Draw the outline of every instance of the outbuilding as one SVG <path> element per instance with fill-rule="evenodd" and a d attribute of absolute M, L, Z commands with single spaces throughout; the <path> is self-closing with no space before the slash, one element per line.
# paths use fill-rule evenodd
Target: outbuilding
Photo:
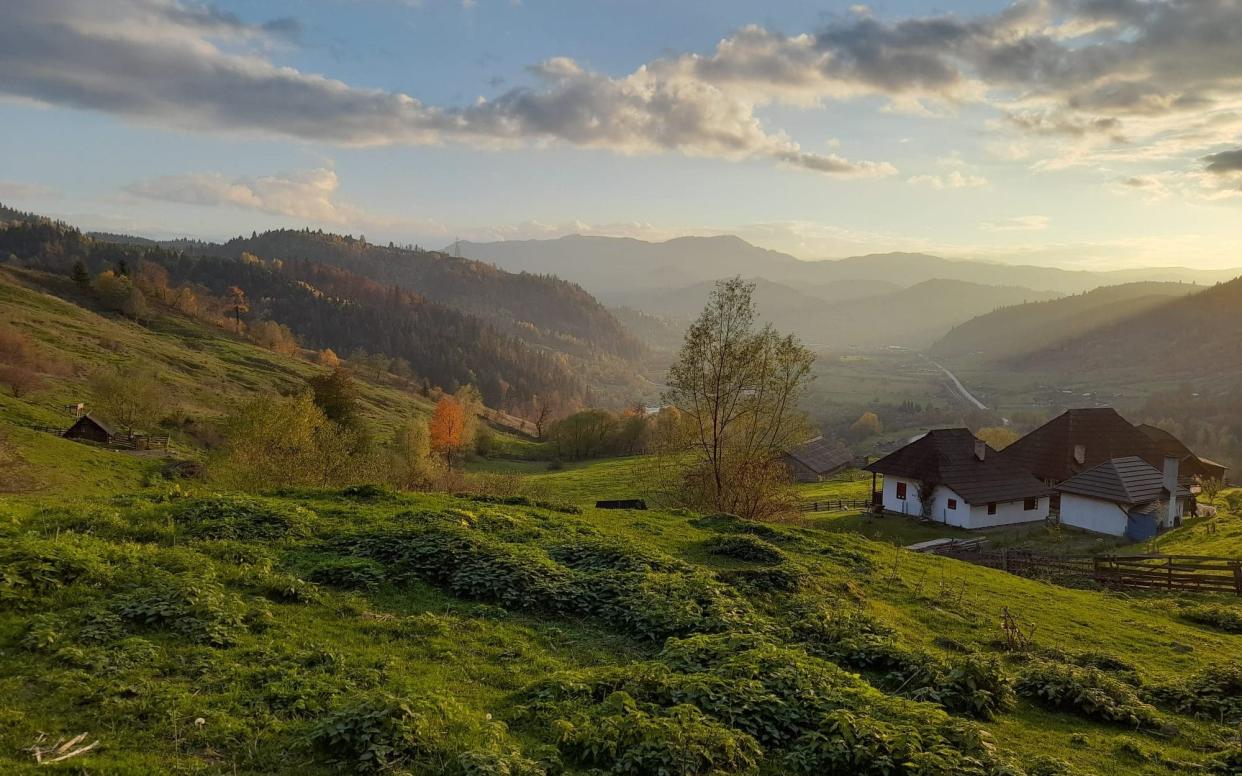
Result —
<path fill-rule="evenodd" d="M 1095 532 L 1140 541 L 1150 538 L 1160 531 L 1178 526 L 1190 499 L 1190 492 L 1178 483 L 1178 457 L 1165 458 L 1163 471 L 1158 470 L 1136 455 L 1106 461 L 1059 484 L 1056 489 L 1060 494 L 1060 523 Z"/>
<path fill-rule="evenodd" d="M 115 436 L 111 428 L 88 413 L 81 417 L 68 429 L 62 434 L 64 438 L 91 442 L 103 445 L 109 444 Z"/>

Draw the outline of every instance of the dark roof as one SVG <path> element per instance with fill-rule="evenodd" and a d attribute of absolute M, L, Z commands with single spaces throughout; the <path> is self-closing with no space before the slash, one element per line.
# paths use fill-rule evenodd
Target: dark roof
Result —
<path fill-rule="evenodd" d="M 70 426 L 70 430 L 84 424 L 93 425 L 103 431 L 109 436 L 115 436 L 115 433 L 110 426 L 88 414 L 81 417 Z"/>
<path fill-rule="evenodd" d="M 1179 458 L 1181 474 L 1187 476 L 1196 476 L 1223 480 L 1228 467 L 1197 455 L 1170 432 L 1149 424 L 1140 424 L 1135 427 L 1140 431 L 1165 455 Z"/>
<path fill-rule="evenodd" d="M 852 456 L 849 450 L 842 444 L 825 440 L 822 436 L 818 436 L 786 452 L 788 456 L 818 474 L 830 473 L 846 466 L 852 461 Z"/>
<path fill-rule="evenodd" d="M 1008 446 L 999 454 L 1003 459 L 1021 467 L 1041 480 L 1061 482 L 1102 463 L 1117 458 L 1136 456 L 1155 467 L 1162 466 L 1164 454 L 1156 443 L 1111 408 L 1070 409 Z M 1081 463 L 1075 460 L 1075 447 L 1083 446 L 1084 459 Z"/>
<path fill-rule="evenodd" d="M 970 504 L 1013 501 L 1046 495 L 1050 492 L 1044 484 L 1011 462 L 1004 459 L 992 448 L 984 445 L 984 458 L 980 461 L 975 452 L 977 439 L 967 428 L 935 430 L 865 467 L 867 471 L 948 486 Z"/>
<path fill-rule="evenodd" d="M 1168 498 L 1168 492 L 1164 486 L 1162 473 L 1140 458 L 1131 456 L 1106 461 L 1058 485 L 1056 489 L 1062 492 L 1095 498 L 1129 506 L 1146 504 Z M 1185 488 L 1178 486 L 1177 496 L 1188 496 L 1189 492 Z"/>

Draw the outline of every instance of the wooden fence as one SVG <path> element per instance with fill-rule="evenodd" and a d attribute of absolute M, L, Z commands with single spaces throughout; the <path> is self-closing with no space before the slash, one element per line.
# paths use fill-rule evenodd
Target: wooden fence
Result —
<path fill-rule="evenodd" d="M 166 435 L 155 435 L 134 434 L 127 436 L 115 435 L 111 437 L 105 447 L 123 450 L 154 450 L 159 449 L 168 450 L 170 443 L 170 437 Z M 62 436 L 67 429 L 63 428 L 44 425 L 31 425 L 32 429 L 39 432 Z"/>
<path fill-rule="evenodd" d="M 819 500 L 805 501 L 799 507 L 801 511 L 806 512 L 845 511 L 871 508 L 872 504 L 871 499 L 821 499 Z"/>
<path fill-rule="evenodd" d="M 933 553 L 1004 571 L 1016 575 L 1061 583 L 1088 582 L 1115 589 L 1170 590 L 1200 592 L 1226 592 L 1242 596 L 1242 559 L 1215 557 L 1175 555 L 1148 555 L 1064 556 L 1044 555 L 1022 550 L 985 550 L 976 545 L 950 544 L 929 549 Z"/>

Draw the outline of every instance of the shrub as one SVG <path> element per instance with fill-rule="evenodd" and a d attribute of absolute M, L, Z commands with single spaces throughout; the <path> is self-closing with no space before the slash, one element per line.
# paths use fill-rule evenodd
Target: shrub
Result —
<path fill-rule="evenodd" d="M 1204 764 L 1204 772 L 1213 776 L 1242 776 L 1242 744 L 1233 741 L 1229 746 L 1222 750 L 1213 754 Z"/>
<path fill-rule="evenodd" d="M 1138 727 L 1156 725 L 1158 721 L 1153 708 L 1139 699 L 1133 688 L 1098 669 L 1036 660 L 1021 673 L 1017 685 L 1017 693 L 1049 708 L 1071 711 L 1088 718 Z"/>
<path fill-rule="evenodd" d="M 522 495 L 514 495 L 506 496 L 486 494 L 469 496 L 470 500 L 475 502 L 539 508 L 566 514 L 582 514 L 582 510 L 579 506 L 563 502 L 535 499 Z M 466 494 L 457 494 L 461 497 L 466 497 Z"/>
<path fill-rule="evenodd" d="M 384 570 L 377 562 L 363 558 L 331 558 L 320 561 L 308 571 L 307 578 L 312 582 L 343 590 L 373 590 L 381 584 L 384 578 Z"/>
<path fill-rule="evenodd" d="M 574 570 L 588 572 L 611 571 L 641 572 L 654 570 L 665 571 L 688 570 L 688 565 L 670 556 L 638 549 L 629 544 L 610 539 L 584 538 L 557 545 L 549 549 L 549 555 L 562 564 Z"/>
<path fill-rule="evenodd" d="M 556 727 L 562 746 L 571 758 L 588 765 L 599 765 L 616 774 L 677 774 L 688 776 L 727 773 L 755 773 L 762 750 L 752 737 L 712 720 L 693 705 L 681 704 L 665 709 L 643 710 L 628 693 L 614 692 L 603 702 L 566 720 L 559 720 Z"/>
<path fill-rule="evenodd" d="M 504 727 L 501 723 L 473 718 L 453 702 L 436 697 L 414 700 L 385 696 L 372 696 L 324 717 L 309 732 L 310 743 L 342 767 L 354 772 L 372 773 L 401 767 L 416 773 L 438 773 L 450 776 L 542 776 L 543 769 L 520 755 L 506 740 Z"/>
<path fill-rule="evenodd" d="M 777 563 L 785 560 L 785 555 L 775 546 L 754 536 L 743 534 L 738 535 L 720 536 L 714 537 L 704 542 L 704 549 L 710 554 L 740 560 L 767 563 Z"/>
<path fill-rule="evenodd" d="M 229 646 L 243 627 L 247 612 L 240 599 L 228 593 L 214 580 L 196 579 L 160 572 L 145 585 L 120 598 L 115 606 L 115 613 L 127 623 L 144 628 L 172 632 L 198 643 L 219 647 Z"/>
<path fill-rule="evenodd" d="M 690 521 L 690 524 L 701 529 L 723 533 L 738 533 L 752 535 L 771 542 L 784 542 L 793 540 L 795 537 L 780 529 L 764 523 L 743 519 L 735 515 L 724 513 L 715 513 Z"/>
<path fill-rule="evenodd" d="M 759 592 L 772 593 L 790 593 L 799 591 L 806 583 L 806 575 L 796 566 L 790 563 L 784 563 L 780 565 L 762 568 L 746 569 L 734 569 L 720 572 L 716 575 L 727 583 Z"/>
<path fill-rule="evenodd" d="M 1234 662 L 1211 665 L 1181 682 L 1168 683 L 1151 688 L 1146 692 L 1146 699 L 1173 712 L 1209 719 L 1231 725 L 1242 724 L 1242 665 Z"/>
<path fill-rule="evenodd" d="M 824 715 L 815 729 L 807 732 L 794 741 L 783 761 L 787 773 L 815 776 L 888 776 L 895 773 L 942 774 L 983 773 L 982 762 L 956 749 L 948 740 L 936 736 L 925 739 L 905 726 L 874 719 L 846 709 L 839 709 Z"/>
<path fill-rule="evenodd" d="M 1216 604 L 1204 604 L 1195 606 L 1184 607 L 1178 612 L 1183 618 L 1195 623 L 1209 626 L 1228 633 L 1242 633 L 1242 608 L 1232 606 Z"/>
<path fill-rule="evenodd" d="M 36 599 L 80 581 L 98 585 L 104 584 L 112 578 L 107 563 L 83 538 L 71 536 L 46 539 L 31 536 L 22 536 L 0 542 L 0 604 L 22 608 L 33 606 Z"/>
<path fill-rule="evenodd" d="M 216 496 L 208 498 L 191 499 L 181 502 L 173 509 L 172 518 L 192 536 L 207 539 L 279 539 L 288 536 L 307 536 L 315 513 L 302 507 L 253 498 L 236 496 Z"/>

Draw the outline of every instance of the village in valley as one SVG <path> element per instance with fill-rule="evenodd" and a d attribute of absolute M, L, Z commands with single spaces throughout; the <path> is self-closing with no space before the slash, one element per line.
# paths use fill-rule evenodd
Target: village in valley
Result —
<path fill-rule="evenodd" d="M 1242 0 L 995 0 L 568 2 L 541 0 L 6 0 L 0 3 L 0 306 L 0 776 L 1242 776 Z"/>

